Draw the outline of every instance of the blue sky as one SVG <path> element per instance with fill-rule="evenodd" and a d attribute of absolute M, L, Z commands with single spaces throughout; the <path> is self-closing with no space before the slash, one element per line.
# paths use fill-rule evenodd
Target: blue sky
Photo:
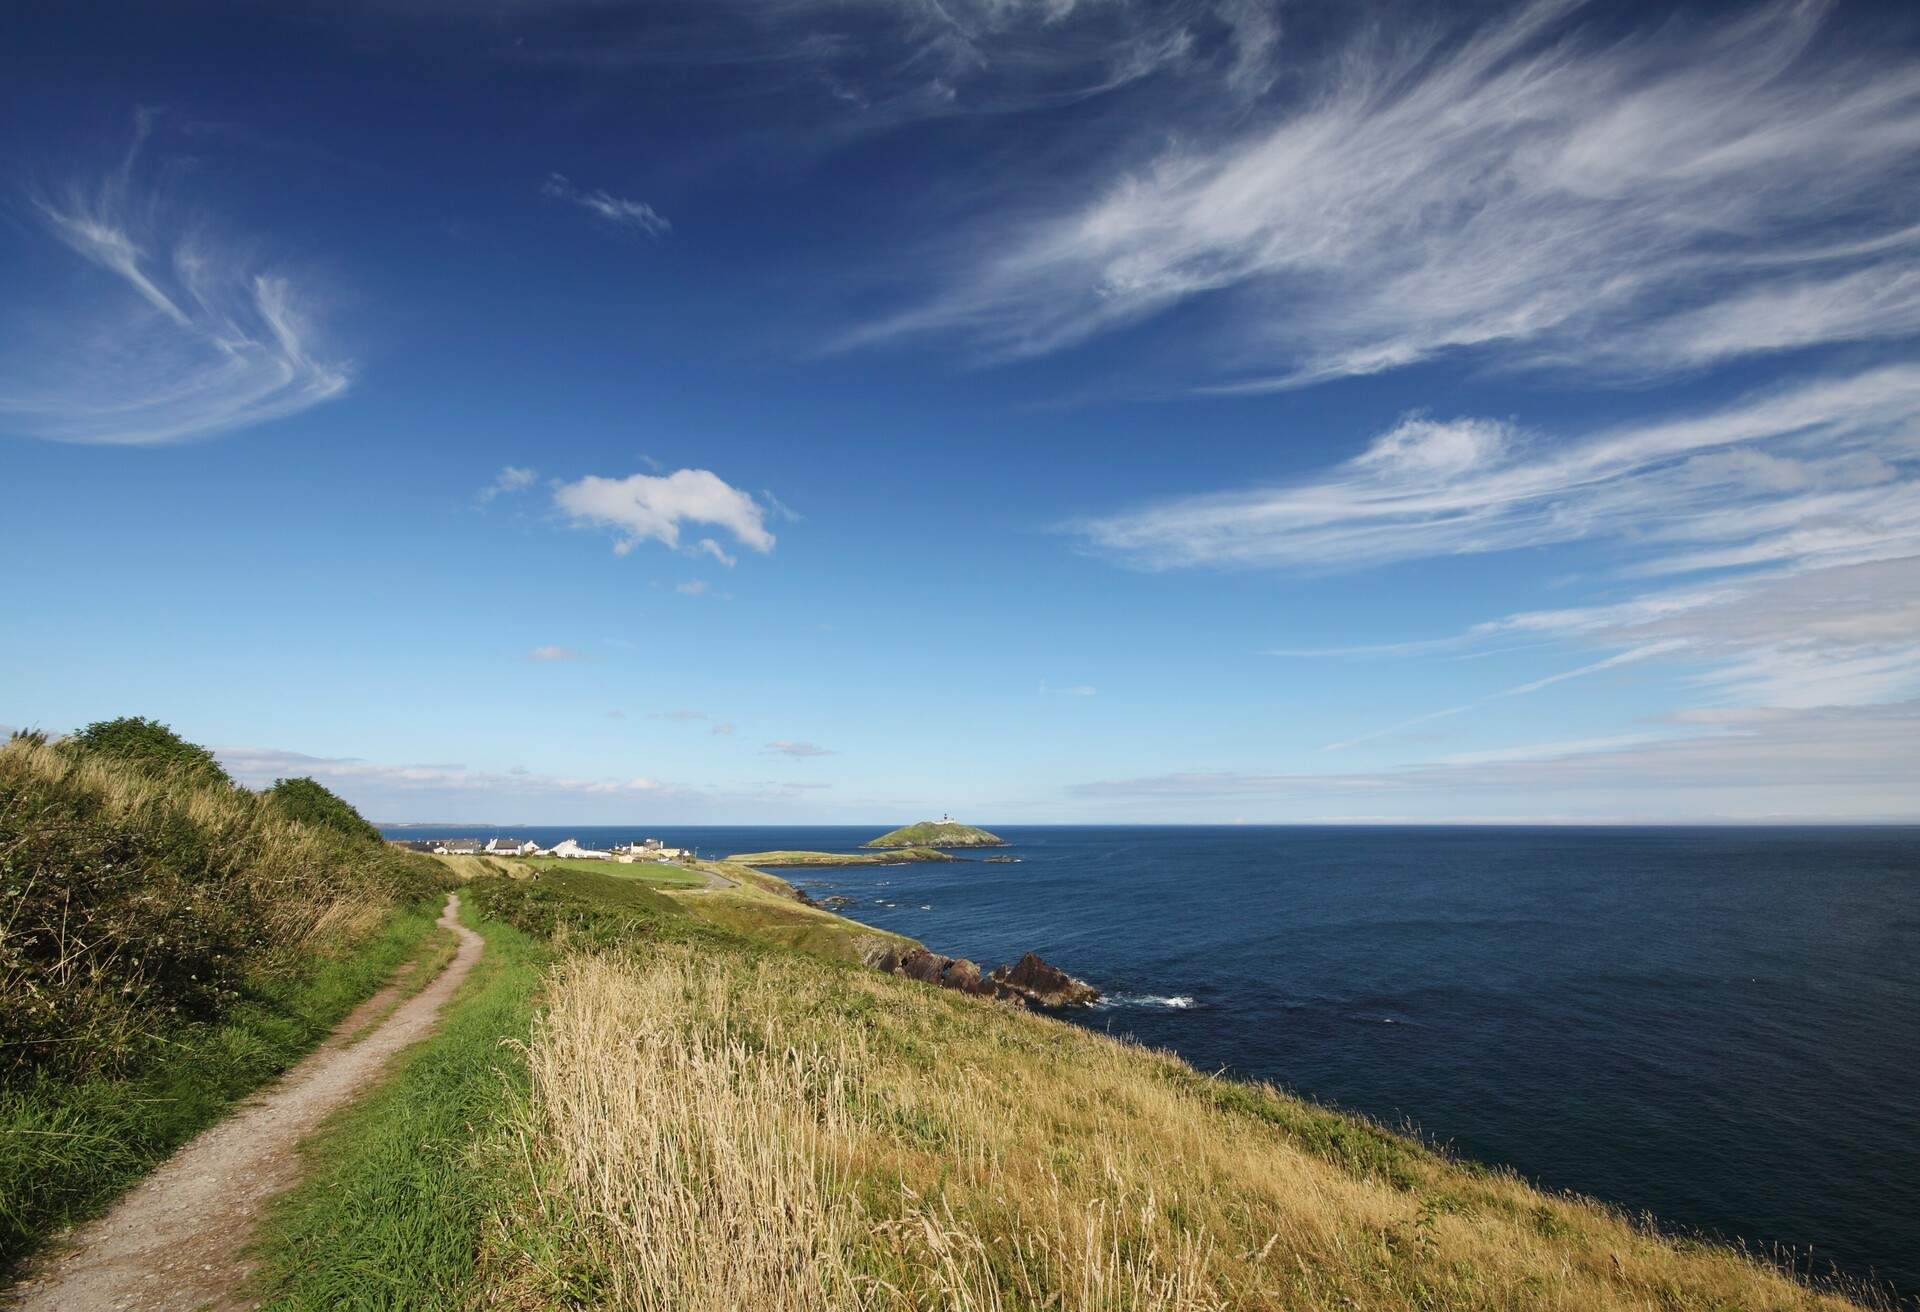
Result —
<path fill-rule="evenodd" d="M 17 19 L 0 61 L 0 453 L 10 641 L 0 648 L 0 722 L 63 731 L 112 714 L 150 714 L 213 746 L 247 782 L 313 773 L 379 819 L 638 823 L 896 821 L 938 811 L 1010 822 L 1876 820 L 1920 817 L 1920 36 L 1910 6 L 1321 5 L 1250 0 L 720 0 L 503 4 L 152 6 L 106 18 L 65 6 Z"/>

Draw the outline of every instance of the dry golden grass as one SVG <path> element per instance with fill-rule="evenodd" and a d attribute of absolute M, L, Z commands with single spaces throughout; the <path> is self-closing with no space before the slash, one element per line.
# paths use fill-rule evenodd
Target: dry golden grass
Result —
<path fill-rule="evenodd" d="M 797 954 L 704 952 L 662 945 L 636 958 L 577 957 L 559 966 L 530 1048 L 531 1091 L 520 1107 L 521 1212 L 500 1218 L 495 1296 L 532 1307 L 566 1296 L 592 1306 L 722 1312 L 733 1309 L 1168 1309 L 1702 1309 L 1841 1309 L 1853 1304 L 1803 1287 L 1732 1251 L 1656 1237 L 1589 1203 L 1545 1195 L 1510 1177 L 1450 1162 L 1411 1142 L 1266 1089 L 1206 1079 L 1177 1060 L 1046 1019 Z"/>

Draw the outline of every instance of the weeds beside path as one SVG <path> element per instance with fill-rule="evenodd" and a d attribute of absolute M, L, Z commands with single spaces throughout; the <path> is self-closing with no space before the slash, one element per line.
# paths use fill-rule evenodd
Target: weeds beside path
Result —
<path fill-rule="evenodd" d="M 331 1112 L 359 1093 L 393 1054 L 424 1036 L 479 958 L 485 941 L 457 920 L 458 896 L 451 894 L 438 924 L 459 936 L 460 944 L 446 969 L 357 1042 L 355 1036 L 392 1001 L 392 994 L 372 999 L 337 1028 L 333 1038 L 241 1110 L 184 1147 L 101 1218 L 77 1231 L 65 1252 L 50 1257 L 10 1295 L 9 1305 L 30 1312 L 90 1307 L 134 1306 L 157 1310 L 229 1306 L 248 1272 L 242 1254 L 264 1202 L 295 1184 L 300 1166 L 293 1147 Z"/>

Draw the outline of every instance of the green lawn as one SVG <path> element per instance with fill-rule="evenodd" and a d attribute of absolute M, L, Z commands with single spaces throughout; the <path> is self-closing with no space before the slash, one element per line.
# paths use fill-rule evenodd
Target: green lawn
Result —
<path fill-rule="evenodd" d="M 611 861 L 549 857 L 518 858 L 525 864 L 540 868 L 592 872 L 669 887 L 701 887 L 706 880 L 699 873 L 674 865 L 638 862 L 627 864 Z"/>

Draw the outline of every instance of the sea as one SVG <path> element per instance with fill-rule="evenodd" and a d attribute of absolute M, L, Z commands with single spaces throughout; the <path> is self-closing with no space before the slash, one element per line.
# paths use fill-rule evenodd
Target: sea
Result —
<path fill-rule="evenodd" d="M 1607 1201 L 1677 1232 L 1740 1242 L 1817 1279 L 1840 1273 L 1920 1308 L 1920 828 L 1041 827 L 988 825 L 1011 844 L 956 863 L 778 871 L 814 895 L 852 898 L 842 913 L 989 967 L 1031 950 L 1104 990 L 1108 1000 L 1069 1019 L 1178 1053 L 1201 1069 L 1275 1082 L 1303 1096 L 1412 1131 L 1463 1156 L 1512 1168 L 1538 1184 Z M 769 849 L 854 850 L 886 825 L 857 827 L 521 828 L 505 831 L 546 844 L 569 835 L 595 847 L 651 835 L 710 855 Z M 392 837 L 491 836 L 471 827 L 390 829 Z"/>

